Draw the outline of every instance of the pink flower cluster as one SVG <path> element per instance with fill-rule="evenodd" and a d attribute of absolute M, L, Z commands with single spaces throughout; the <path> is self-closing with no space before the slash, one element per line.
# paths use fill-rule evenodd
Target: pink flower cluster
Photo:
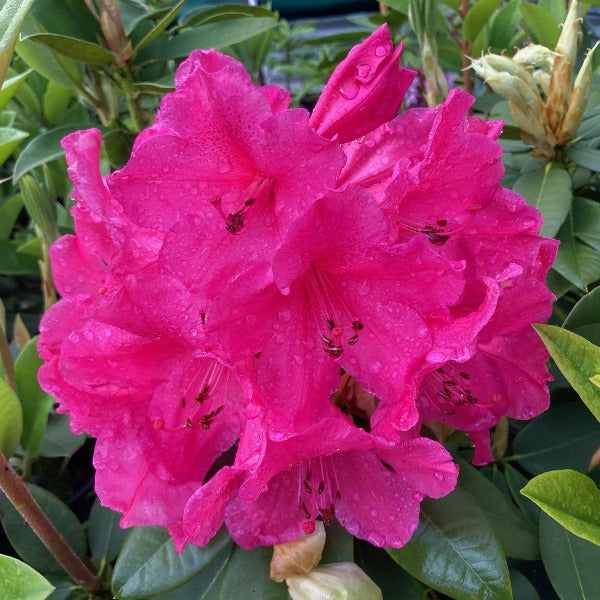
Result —
<path fill-rule="evenodd" d="M 101 136 L 98 130 L 77 131 L 63 141 L 74 189 L 76 234 L 62 237 L 51 249 L 55 281 L 62 299 L 46 313 L 41 326 L 42 387 L 57 399 L 75 431 L 95 435 L 96 490 L 103 504 L 123 513 L 122 526 L 150 524 L 167 526 L 179 549 L 187 543 L 205 545 L 224 522 L 234 540 L 244 548 L 288 541 L 314 529 L 315 519 L 337 520 L 351 533 L 381 547 L 405 545 L 417 526 L 421 499 L 447 495 L 456 485 L 457 467 L 441 444 L 420 434 L 422 422 L 437 420 L 467 432 L 475 444 L 474 464 L 490 462 L 489 430 L 503 414 L 523 420 L 538 414 L 548 406 L 546 352 L 529 325 L 549 317 L 551 297 L 543 281 L 555 254 L 556 242 L 538 237 L 541 216 L 517 195 L 501 187 L 500 124 L 466 116 L 473 98 L 455 89 L 443 105 L 396 114 L 414 73 L 401 67 L 385 25 L 352 50 L 335 71 L 312 112 L 288 108 L 290 94 L 274 86 L 256 87 L 240 63 L 215 51 L 195 51 L 176 71 L 176 91 L 164 97 L 155 124 L 138 136 L 127 166 L 103 178 L 99 171 Z"/>

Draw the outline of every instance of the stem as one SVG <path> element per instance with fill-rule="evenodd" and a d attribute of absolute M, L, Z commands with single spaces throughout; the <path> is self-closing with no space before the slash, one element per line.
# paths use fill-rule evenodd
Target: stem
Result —
<path fill-rule="evenodd" d="M 121 88 L 125 97 L 127 106 L 134 125 L 134 132 L 137 133 L 141 131 L 144 127 L 144 120 L 139 106 L 137 100 L 134 96 L 132 85 L 131 73 L 127 70 L 120 79 Z"/>
<path fill-rule="evenodd" d="M 7 382 L 15 392 L 17 392 L 14 368 L 14 363 L 4 328 L 0 324 L 0 357 L 4 366 L 5 376 Z"/>
<path fill-rule="evenodd" d="M 472 86 L 470 66 L 470 62 L 468 58 L 469 50 L 469 41 L 462 39 L 460 46 L 461 46 L 463 71 L 463 87 L 468 93 L 472 93 Z M 468 0 L 461 0 L 460 14 L 463 22 L 468 11 Z"/>
<path fill-rule="evenodd" d="M 100 580 L 88 568 L 76 554 L 45 514 L 32 496 L 23 482 L 16 474 L 10 466 L 2 453 L 0 453 L 0 487 L 12 504 L 62 567 L 78 585 L 88 592 L 92 593 L 98 590 L 100 586 Z"/>

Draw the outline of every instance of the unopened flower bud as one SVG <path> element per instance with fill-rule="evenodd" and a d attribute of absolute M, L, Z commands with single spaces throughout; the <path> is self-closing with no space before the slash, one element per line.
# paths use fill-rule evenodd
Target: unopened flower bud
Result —
<path fill-rule="evenodd" d="M 347 562 L 324 565 L 316 568 L 307 575 L 288 577 L 287 582 L 289 594 L 293 600 L 383 600 L 381 589 L 354 563 Z"/>
<path fill-rule="evenodd" d="M 523 67 L 508 57 L 491 53 L 480 59 L 486 62 L 487 67 L 492 69 L 496 72 L 505 72 L 517 77 L 524 81 L 532 90 L 536 90 L 536 84 L 531 74 Z"/>
<path fill-rule="evenodd" d="M 550 72 L 553 65 L 555 53 L 541 44 L 530 44 L 518 50 L 512 58 L 513 61 L 525 69 L 540 69 L 548 73 Z"/>
<path fill-rule="evenodd" d="M 554 60 L 548 92 L 548 99 L 546 107 L 547 118 L 550 128 L 554 132 L 558 132 L 571 101 L 571 79 L 577 55 L 578 40 L 581 33 L 581 21 L 582 9 L 576 0 L 572 0 L 568 13 L 555 49 L 556 56 Z"/>
<path fill-rule="evenodd" d="M 307 574 L 320 562 L 326 538 L 325 529 L 322 521 L 315 521 L 315 532 L 303 536 L 291 542 L 275 545 L 273 548 L 273 554 L 270 566 L 270 576 L 272 580 L 280 582 L 291 576 Z"/>
<path fill-rule="evenodd" d="M 600 42 L 597 42 L 593 48 L 589 50 L 575 80 L 571 101 L 557 138 L 558 144 L 564 144 L 574 137 L 583 117 L 588 101 L 592 76 L 592 62 L 593 56 Z"/>
<path fill-rule="evenodd" d="M 108 45 L 115 57 L 115 65 L 121 66 L 131 59 L 133 52 L 132 44 L 127 37 L 123 28 L 120 10 L 115 0 L 97 0 L 99 7 L 99 13 L 98 18 L 104 36 Z"/>

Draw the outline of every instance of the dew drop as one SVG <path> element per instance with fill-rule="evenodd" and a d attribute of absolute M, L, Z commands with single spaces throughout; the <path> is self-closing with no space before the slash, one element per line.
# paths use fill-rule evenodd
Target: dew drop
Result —
<path fill-rule="evenodd" d="M 356 82 L 352 81 L 347 81 L 349 82 L 344 83 L 340 89 L 340 93 L 345 100 L 350 100 L 354 99 L 357 95 L 359 90 L 359 86 Z"/>
<path fill-rule="evenodd" d="M 382 57 L 388 54 L 388 51 L 384 46 L 380 45 L 376 47 L 375 51 L 375 55 L 378 57 Z"/>

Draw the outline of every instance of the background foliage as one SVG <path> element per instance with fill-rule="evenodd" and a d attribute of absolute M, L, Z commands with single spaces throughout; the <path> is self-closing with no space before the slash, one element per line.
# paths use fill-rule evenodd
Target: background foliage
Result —
<path fill-rule="evenodd" d="M 136 134 L 150 123 L 162 96 L 172 88 L 175 67 L 192 49 L 214 47 L 241 60 L 257 83 L 272 82 L 291 88 L 295 105 L 311 106 L 327 78 L 349 49 L 385 20 L 405 47 L 402 60 L 422 72 L 408 104 L 442 99 L 450 81 L 476 94 L 475 111 L 484 117 L 506 119 L 501 141 L 504 151 L 505 185 L 518 191 L 545 216 L 544 234 L 562 240 L 558 257 L 547 281 L 556 295 L 552 324 L 537 328 L 554 359 L 551 410 L 528 423 L 501 420 L 492 438 L 496 462 L 478 470 L 468 463 L 472 451 L 466 439 L 455 433 L 446 440 L 462 469 L 458 488 L 445 499 L 423 501 L 421 523 L 411 543 L 386 552 L 354 539 L 336 525 L 329 528 L 324 563 L 354 560 L 380 585 L 386 599 L 453 598 L 574 600 L 596 598 L 600 587 L 600 423 L 600 184 L 600 80 L 593 75 L 586 113 L 576 135 L 550 159 L 534 157 L 514 121 L 507 102 L 464 68 L 484 51 L 514 55 L 514 47 L 529 40 L 554 49 L 567 11 L 562 0 L 540 0 L 536 4 L 520 0 L 387 0 L 385 7 L 370 3 L 371 11 L 348 17 L 341 32 L 324 30 L 322 21 L 286 21 L 271 7 L 236 4 L 207 6 L 195 2 L 117 1 L 122 21 L 109 28 L 94 15 L 104 3 L 80 0 L 4 1 L 0 14 L 0 146 L 0 339 L 4 349 L 0 369 L 0 449 L 29 484 L 31 492 L 79 556 L 86 559 L 101 576 L 105 589 L 96 597 L 183 599 L 252 598 L 273 600 L 288 598 L 286 586 L 269 581 L 270 548 L 242 551 L 223 533 L 204 548 L 190 547 L 178 556 L 166 531 L 144 526 L 123 532 L 118 526 L 118 515 L 99 505 L 93 494 L 92 439 L 71 434 L 65 416 L 55 414 L 54 401 L 37 384 L 38 357 L 35 336 L 41 314 L 56 298 L 48 262 L 48 246 L 61 234 L 72 231 L 70 187 L 60 140 L 70 131 L 95 126 L 103 131 L 103 172 L 123 166 Z M 6 498 L 1 503 L 0 560 L 0 598 L 71 599 L 86 598 L 27 527 Z M 578 65 L 595 36 L 585 23 Z M 591 57 L 594 73 L 600 55 Z"/>

